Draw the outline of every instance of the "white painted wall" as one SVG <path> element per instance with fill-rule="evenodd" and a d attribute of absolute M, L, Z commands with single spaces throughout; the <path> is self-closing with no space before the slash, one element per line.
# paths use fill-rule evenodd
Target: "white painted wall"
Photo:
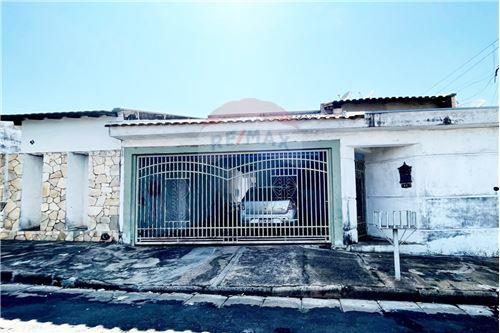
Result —
<path fill-rule="evenodd" d="M 87 226 L 88 219 L 86 210 L 88 198 L 89 161 L 88 155 L 76 153 L 68 153 L 67 178 L 66 205 L 66 225 L 69 229 L 76 228 L 83 228 Z"/>
<path fill-rule="evenodd" d="M 34 227 L 39 226 L 41 218 L 41 207 L 42 199 L 41 195 L 42 187 L 43 157 L 29 154 L 24 154 L 23 159 L 22 192 L 21 201 L 20 229 L 30 229 Z"/>
<path fill-rule="evenodd" d="M 109 136 L 109 130 L 104 125 L 116 119 L 112 117 L 101 117 L 97 118 L 87 117 L 81 118 L 46 119 L 42 120 L 24 120 L 22 126 L 21 152 L 25 153 L 42 152 L 65 152 L 69 151 L 82 152 L 120 149 L 121 145 L 120 141 Z M 34 144 L 29 143 L 33 140 Z"/>
<path fill-rule="evenodd" d="M 419 144 L 399 148 L 373 149 L 371 153 L 365 154 L 366 170 L 367 205 L 369 234 L 376 236 L 382 236 L 372 219 L 374 209 L 391 212 L 395 210 L 413 210 L 417 212 L 418 232 L 409 240 L 425 245 L 429 253 L 489 255 L 498 255 L 498 194 L 492 188 L 498 185 L 498 128 L 482 128 L 480 129 L 459 129 L 452 131 L 437 131 L 430 135 L 421 135 Z M 399 186 L 399 174 L 397 169 L 404 161 L 412 166 L 413 188 L 404 189 Z"/>
<path fill-rule="evenodd" d="M 376 226 L 377 222 L 372 220 L 374 211 L 382 211 L 392 215 L 392 211 L 409 210 L 419 212 L 418 208 L 420 193 L 421 176 L 419 172 L 419 163 L 415 157 L 418 145 L 408 145 L 410 146 L 394 147 L 372 148 L 369 153 L 365 153 L 365 171 L 366 203 L 368 234 L 377 237 L 385 237 L 390 232 L 382 232 Z M 398 168 L 405 162 L 412 167 L 412 188 L 402 188 L 399 183 L 399 173 Z"/>

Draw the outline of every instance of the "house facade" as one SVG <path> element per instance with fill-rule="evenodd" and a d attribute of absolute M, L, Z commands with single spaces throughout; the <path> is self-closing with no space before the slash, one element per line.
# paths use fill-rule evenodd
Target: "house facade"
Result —
<path fill-rule="evenodd" d="M 21 127 L 22 136 L 18 151 L 6 150 L 2 151 L 2 163 L 0 173 L 4 175 L 3 182 L 8 190 L 3 199 L 5 205 L 2 211 L 2 226 L 0 233 L 1 239 L 87 241 L 118 240 L 120 236 L 119 228 L 120 210 L 122 153 L 120 140 L 110 137 L 105 125 L 112 121 L 123 121 L 127 119 L 167 119 L 169 115 L 122 109 L 115 109 L 111 111 L 92 111 L 2 116 L 2 121 L 9 121 Z"/>
<path fill-rule="evenodd" d="M 117 240 L 136 245 L 161 244 L 256 244 L 321 243 L 343 248 L 391 235 L 385 224 L 404 226 L 408 228 L 406 252 L 428 254 L 498 255 L 498 107 L 456 108 L 454 95 L 442 96 L 363 99 L 324 103 L 318 111 L 288 113 L 238 114 L 219 114 L 203 119 L 196 119 L 120 110 L 107 114 L 49 115 L 37 115 L 14 115 L 1 118 L 22 124 L 21 153 L 7 154 L 3 168 L 10 169 L 8 183 L 22 184 L 19 200 L 8 200 L 3 211 L 2 238 L 100 241 Z"/>

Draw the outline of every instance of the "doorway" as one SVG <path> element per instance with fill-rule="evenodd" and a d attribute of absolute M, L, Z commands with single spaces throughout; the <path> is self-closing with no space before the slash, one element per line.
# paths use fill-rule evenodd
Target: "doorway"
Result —
<path fill-rule="evenodd" d="M 365 166 L 364 155 L 360 153 L 355 153 L 355 167 L 356 189 L 357 220 L 358 241 L 367 238 L 366 206 L 365 174 Z"/>

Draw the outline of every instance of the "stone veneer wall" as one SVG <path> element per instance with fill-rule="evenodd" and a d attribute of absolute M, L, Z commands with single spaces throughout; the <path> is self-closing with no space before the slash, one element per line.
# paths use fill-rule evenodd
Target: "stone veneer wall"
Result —
<path fill-rule="evenodd" d="M 5 183 L 4 176 L 4 168 L 5 164 L 4 160 L 5 158 L 5 154 L 0 154 L 0 179 L 1 177 L 0 186 L 0 202 L 3 202 L 4 200 L 3 196 L 4 196 L 3 190 L 4 188 L 4 181 Z M 3 223 L 3 219 L 1 222 L 0 223 Z"/>
<path fill-rule="evenodd" d="M 2 229 L 0 229 L 0 239 L 5 234 L 4 230 L 18 229 L 21 204 L 21 188 L 22 166 L 22 155 L 15 153 L 14 154 L 2 155 L 2 163 L 0 170 L 3 184 L 4 162 L 3 164 L 5 156 L 8 156 L 8 177 L 7 184 L 2 185 L 8 187 L 7 192 L 6 205 L 1 215 L 2 219 Z"/>
<path fill-rule="evenodd" d="M 43 157 L 42 190 L 42 200 L 41 209 L 42 215 L 40 223 L 40 231 L 50 232 L 55 231 L 63 231 L 65 228 L 66 206 L 66 188 L 67 166 L 67 155 L 63 153 L 46 153 Z"/>
<path fill-rule="evenodd" d="M 0 229 L 2 229 L 4 224 L 4 222 L 3 205 L 6 204 L 7 198 L 5 198 L 4 189 L 7 182 L 4 176 L 5 159 L 6 155 L 4 154 L 0 154 L 0 206 Z"/>
<path fill-rule="evenodd" d="M 116 238 L 118 235 L 118 226 L 120 198 L 120 151 L 100 151 L 89 154 L 89 193 L 88 204 L 89 230 L 95 230 L 99 235 L 103 232 L 107 232 Z"/>
<path fill-rule="evenodd" d="M 119 237 L 118 221 L 119 217 L 120 173 L 120 150 L 116 151 L 98 151 L 89 153 L 89 180 L 87 216 L 87 229 L 69 229 L 66 225 L 66 195 L 67 173 L 67 153 L 45 153 L 43 159 L 42 190 L 42 196 L 40 230 L 27 231 L 19 230 L 19 223 L 21 196 L 22 154 L 11 154 L 9 160 L 9 196 L 5 210 L 5 218 L 0 230 L 0 239 L 53 240 L 80 241 L 99 241 L 102 234 L 106 232 L 117 241 Z"/>

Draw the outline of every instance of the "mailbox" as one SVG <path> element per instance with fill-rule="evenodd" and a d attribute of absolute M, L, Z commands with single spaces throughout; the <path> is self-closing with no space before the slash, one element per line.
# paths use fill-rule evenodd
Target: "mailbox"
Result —
<path fill-rule="evenodd" d="M 402 166 L 398 168 L 399 173 L 400 177 L 400 183 L 402 188 L 410 188 L 412 183 L 412 179 L 411 174 L 412 167 L 408 165 L 404 162 Z"/>

